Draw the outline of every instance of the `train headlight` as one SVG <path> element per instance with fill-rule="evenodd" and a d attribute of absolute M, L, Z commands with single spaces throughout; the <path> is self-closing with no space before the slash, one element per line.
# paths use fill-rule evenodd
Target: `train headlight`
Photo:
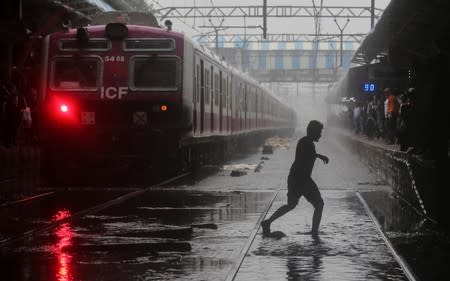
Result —
<path fill-rule="evenodd" d="M 67 113 L 69 111 L 69 107 L 65 104 L 62 104 L 60 107 L 60 111 L 64 113 Z"/>

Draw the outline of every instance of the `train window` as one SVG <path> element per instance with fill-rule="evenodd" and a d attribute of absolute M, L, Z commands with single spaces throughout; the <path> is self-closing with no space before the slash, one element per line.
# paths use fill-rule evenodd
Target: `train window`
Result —
<path fill-rule="evenodd" d="M 72 91 L 81 90 L 95 90 L 101 86 L 102 74 L 101 61 L 99 57 L 55 57 L 51 64 L 51 71 L 50 84 L 52 89 L 57 90 L 68 90 Z"/>
<path fill-rule="evenodd" d="M 177 90 L 180 77 L 180 63 L 177 57 L 147 56 L 133 56 L 130 61 L 130 88 L 133 90 L 151 90 L 172 91 Z"/>
<path fill-rule="evenodd" d="M 248 109 L 247 106 L 247 85 L 245 85 L 244 88 L 244 110 L 246 113 Z"/>
<path fill-rule="evenodd" d="M 229 81 L 228 88 L 228 97 L 230 111 L 232 108 L 232 104 L 233 100 L 232 99 L 233 87 L 232 80 L 227 77 L 227 81 Z"/>
<path fill-rule="evenodd" d="M 211 105 L 212 105 L 215 98 L 214 94 L 215 90 L 214 72 L 214 68 L 212 65 L 211 67 L 211 71 L 210 84 L 211 82 L 210 87 L 210 93 Z"/>
<path fill-rule="evenodd" d="M 221 86 L 222 90 L 221 95 L 221 104 L 223 108 L 226 108 L 228 96 L 228 91 L 226 79 L 225 77 L 222 77 L 222 81 Z"/>
<path fill-rule="evenodd" d="M 59 49 L 63 51 L 71 51 L 83 49 L 95 51 L 107 51 L 111 49 L 111 41 L 107 39 L 99 39 L 94 38 L 90 39 L 86 42 L 81 43 L 81 42 L 76 39 L 65 39 L 59 40 Z"/>
<path fill-rule="evenodd" d="M 205 93 L 204 102 L 205 104 L 209 104 L 210 102 L 210 85 L 211 83 L 210 74 L 209 70 L 205 69 Z"/>
<path fill-rule="evenodd" d="M 175 41 L 172 39 L 165 38 L 161 39 L 149 38 L 141 39 L 128 39 L 124 40 L 123 45 L 123 49 L 126 51 L 171 51 L 175 49 Z"/>
<path fill-rule="evenodd" d="M 201 80 L 200 75 L 200 66 L 201 65 L 197 64 L 196 69 L 196 91 L 194 103 L 196 100 L 197 104 L 200 100 L 200 84 Z"/>
<path fill-rule="evenodd" d="M 214 103 L 217 107 L 219 104 L 219 87 L 220 85 L 219 80 L 219 76 L 216 72 L 216 74 L 214 74 Z"/>
<path fill-rule="evenodd" d="M 194 69 L 194 86 L 193 99 L 193 103 L 196 103 L 198 99 L 199 93 L 199 66 L 197 63 Z"/>

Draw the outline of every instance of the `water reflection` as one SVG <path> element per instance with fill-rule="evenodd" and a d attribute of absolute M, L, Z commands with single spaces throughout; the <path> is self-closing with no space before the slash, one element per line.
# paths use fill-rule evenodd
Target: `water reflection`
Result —
<path fill-rule="evenodd" d="M 61 210 L 56 213 L 56 214 L 52 216 L 52 222 L 54 222 L 62 220 L 67 218 L 71 216 L 70 211 L 66 210 Z"/>
<path fill-rule="evenodd" d="M 61 281 L 69 281 L 74 280 L 71 270 L 72 255 L 64 251 L 65 247 L 72 245 L 72 239 L 74 235 L 73 229 L 69 223 L 64 223 L 57 227 L 55 232 L 57 239 L 56 244 L 54 248 L 54 254 L 57 258 L 58 263 L 57 267 L 56 276 L 56 280 Z M 53 216 L 52 220 L 57 221 L 61 220 L 70 216 L 70 212 L 67 210 L 62 210 Z"/>
<path fill-rule="evenodd" d="M 390 232 L 410 233 L 422 230 L 426 220 L 424 218 L 417 210 L 403 200 L 393 192 L 383 191 L 375 191 L 371 192 L 363 192 L 361 194 L 368 204 L 373 213 L 376 217 L 383 231 Z"/>
<path fill-rule="evenodd" d="M 307 263 L 304 259 L 294 255 L 288 255 L 287 260 L 287 273 L 286 273 L 288 281 L 295 280 L 310 280 L 313 276 L 317 275 L 321 272 L 322 264 L 322 254 L 316 254 L 311 256 Z M 317 238 L 313 239 L 310 247 L 313 248 L 320 249 L 322 242 L 318 236 Z M 287 252 L 296 252 L 300 245 L 295 246 L 295 247 L 291 245 Z"/>

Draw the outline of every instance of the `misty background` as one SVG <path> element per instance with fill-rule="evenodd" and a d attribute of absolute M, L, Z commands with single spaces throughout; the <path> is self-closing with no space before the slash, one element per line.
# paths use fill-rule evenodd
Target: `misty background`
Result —
<path fill-rule="evenodd" d="M 277 95 L 281 101 L 291 106 L 296 110 L 298 119 L 298 127 L 303 130 L 310 119 L 316 119 L 326 124 L 327 116 L 327 110 L 335 110 L 334 106 L 325 104 L 325 99 L 334 83 L 312 83 L 308 82 L 292 83 L 271 82 L 263 84 Z M 174 30 L 182 32 L 191 37 L 197 38 L 202 34 L 211 34 L 215 28 L 220 28 L 219 34 L 262 34 L 261 28 L 255 28 L 263 25 L 262 18 L 231 18 L 221 17 L 218 13 L 208 18 L 194 18 L 172 19 Z M 279 17 L 267 17 L 267 34 L 339 34 L 340 30 L 346 23 L 347 19 L 341 18 L 320 17 L 316 19 L 312 17 L 285 18 Z M 145 1 L 156 10 L 168 7 L 199 7 L 262 6 L 264 0 L 153 0 Z M 267 6 L 297 6 L 316 7 L 318 12 L 321 7 L 370 7 L 372 0 L 302 0 L 298 1 L 286 0 L 267 0 Z M 371 29 L 370 18 L 350 18 L 348 24 L 345 28 L 344 33 L 349 34 L 369 33 Z M 375 0 L 375 8 L 384 10 L 391 0 Z M 243 27 L 241 28 L 221 28 L 228 26 Z M 353 44 L 354 52 L 360 44 Z M 339 74 L 343 75 L 347 69 L 342 69 Z M 339 42 L 339 38 L 335 39 Z"/>

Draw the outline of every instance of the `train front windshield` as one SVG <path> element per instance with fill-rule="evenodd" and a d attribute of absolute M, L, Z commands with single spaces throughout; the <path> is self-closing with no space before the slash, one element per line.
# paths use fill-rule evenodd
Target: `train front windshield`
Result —
<path fill-rule="evenodd" d="M 173 90 L 177 90 L 180 77 L 179 72 L 180 71 L 179 60 L 174 57 L 164 57 L 138 56 L 133 58 L 132 63 L 132 84 L 133 88 L 139 89 L 168 91 Z"/>
<path fill-rule="evenodd" d="M 52 64 L 52 88 L 58 90 L 69 90 L 92 89 L 97 89 L 100 85 L 100 61 L 95 58 L 55 58 Z"/>

